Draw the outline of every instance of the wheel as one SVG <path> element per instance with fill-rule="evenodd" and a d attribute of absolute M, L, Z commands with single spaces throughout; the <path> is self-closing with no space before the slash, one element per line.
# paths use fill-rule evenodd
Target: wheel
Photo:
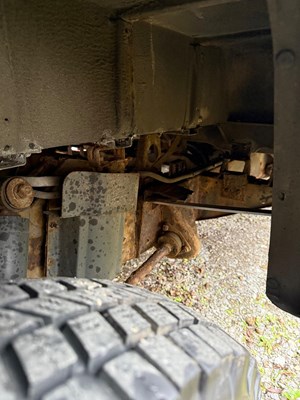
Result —
<path fill-rule="evenodd" d="M 138 400 L 201 399 L 217 400 L 242 399 L 259 399 L 259 376 L 255 362 L 246 350 L 215 325 L 204 320 L 191 310 L 164 297 L 133 286 L 106 281 L 93 281 L 86 279 L 60 278 L 56 280 L 24 280 L 18 283 L 8 283 L 0 285 L 0 400 L 27 399 L 56 400 L 99 400 L 134 399 Z"/>

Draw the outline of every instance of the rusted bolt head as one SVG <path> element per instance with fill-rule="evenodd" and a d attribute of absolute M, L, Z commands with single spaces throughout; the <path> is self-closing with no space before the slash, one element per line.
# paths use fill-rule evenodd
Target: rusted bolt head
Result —
<path fill-rule="evenodd" d="M 22 184 L 17 185 L 15 191 L 16 196 L 21 197 L 19 198 L 24 198 L 30 196 L 32 192 L 32 189 L 30 185 L 25 183 L 20 183 Z"/>
<path fill-rule="evenodd" d="M 188 253 L 190 250 L 188 246 L 186 245 L 184 245 L 181 250 L 182 253 Z"/>
<path fill-rule="evenodd" d="M 33 189 L 29 183 L 24 179 L 19 177 L 15 177 L 10 179 L 3 184 L 2 189 L 2 193 L 1 197 L 3 203 L 8 209 L 19 210 L 25 209 L 31 206 L 34 198 L 34 193 Z"/>
<path fill-rule="evenodd" d="M 182 248 L 182 243 L 181 239 L 176 233 L 172 232 L 167 232 L 167 233 L 163 235 L 158 238 L 158 244 L 159 246 L 170 245 L 172 249 L 172 250 L 169 255 L 171 257 L 176 257 L 180 252 Z"/>
<path fill-rule="evenodd" d="M 166 232 L 167 231 L 169 230 L 169 226 L 166 224 L 165 224 L 162 226 L 162 230 Z"/>

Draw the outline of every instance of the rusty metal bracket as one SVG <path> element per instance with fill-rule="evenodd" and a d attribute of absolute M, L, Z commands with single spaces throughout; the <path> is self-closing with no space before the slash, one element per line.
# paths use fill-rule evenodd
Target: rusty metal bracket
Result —
<path fill-rule="evenodd" d="M 245 174 L 237 175 L 239 174 L 226 174 L 225 172 L 223 179 L 223 187 L 222 196 L 227 198 L 232 199 L 243 201 L 244 201 L 245 197 L 245 192 L 247 187 L 248 181 L 247 175 Z"/>
<path fill-rule="evenodd" d="M 300 316 L 300 248 L 299 244 L 300 230 L 300 180 L 299 157 L 300 139 L 299 130 L 300 90 L 300 13 L 299 0 L 268 0 L 268 4 L 273 42 L 275 77 L 275 105 L 274 170 L 273 204 L 272 223 L 267 285 L 267 295 L 275 305 L 295 315 Z"/>
<path fill-rule="evenodd" d="M 217 217 L 232 213 L 245 213 L 271 215 L 271 210 L 263 210 L 267 207 L 271 207 L 272 203 L 272 188 L 265 182 L 248 183 L 245 187 L 243 186 L 246 181 L 245 177 L 232 174 L 237 180 L 239 184 L 233 182 L 234 187 L 240 188 L 242 183 L 243 191 L 243 196 L 238 196 L 224 197 L 224 185 L 223 178 L 218 175 L 208 176 L 199 175 L 182 183 L 184 191 L 175 190 L 174 194 L 169 191 L 167 197 L 161 186 L 149 186 L 144 199 L 139 210 L 140 224 L 140 230 L 138 233 L 138 241 L 137 256 L 150 248 L 157 243 L 157 239 L 166 226 L 169 231 L 173 231 L 178 234 L 181 238 L 188 251 L 179 255 L 185 258 L 195 256 L 199 247 L 197 234 L 195 229 L 194 222 L 198 220 Z M 194 249 L 191 253 L 189 250 L 189 246 Z M 171 190 L 173 185 L 169 185 Z M 177 195 L 183 193 L 184 196 Z"/>
<path fill-rule="evenodd" d="M 172 253 L 168 256 L 171 258 L 192 258 L 196 257 L 199 253 L 201 248 L 201 243 L 197 231 L 195 220 L 196 213 L 190 209 L 181 209 L 168 205 L 162 206 L 163 230 L 165 230 L 167 224 L 169 231 L 175 233 L 181 239 L 182 245 L 180 251 Z"/>

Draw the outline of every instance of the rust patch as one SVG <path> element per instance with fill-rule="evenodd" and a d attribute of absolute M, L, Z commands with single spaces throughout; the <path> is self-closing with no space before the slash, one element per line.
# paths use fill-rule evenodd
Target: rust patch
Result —
<path fill-rule="evenodd" d="M 15 211 L 23 210 L 30 207 L 34 199 L 34 193 L 33 189 L 29 183 L 24 179 L 19 177 L 15 177 L 9 179 L 2 184 L 1 191 L 1 201 L 4 207 L 10 210 Z"/>
<path fill-rule="evenodd" d="M 122 251 L 122 263 L 123 263 L 129 260 L 137 257 L 137 253 L 136 232 L 136 215 L 137 214 L 129 212 L 125 214 L 125 220 L 124 233 Z"/>
<path fill-rule="evenodd" d="M 156 205 L 146 202 L 142 202 L 140 212 L 140 226 L 139 235 L 138 240 L 139 238 L 138 254 L 141 254 L 155 245 L 159 234 L 161 231 L 162 219 L 162 215 L 161 206 Z"/>
<path fill-rule="evenodd" d="M 245 193 L 248 182 L 248 179 L 246 174 L 239 175 L 231 174 L 224 174 L 223 181 L 223 185 L 222 196 L 231 199 L 235 200 L 244 201 L 245 199 Z"/>
<path fill-rule="evenodd" d="M 200 253 L 201 245 L 196 226 L 195 221 L 195 213 L 193 210 L 181 209 L 174 207 L 166 206 L 162 206 L 162 211 L 163 219 L 168 225 L 168 230 L 177 234 L 180 238 L 182 242 L 182 251 L 173 258 L 187 258 L 187 259 L 196 257 Z"/>
<path fill-rule="evenodd" d="M 33 205 L 30 209 L 29 216 L 30 220 L 29 231 L 29 240 L 28 259 L 28 263 L 27 278 L 38 278 L 46 276 L 44 262 L 45 253 L 44 255 L 45 243 L 45 219 L 43 215 L 43 212 L 45 204 L 45 200 L 40 199 L 35 201 Z"/>

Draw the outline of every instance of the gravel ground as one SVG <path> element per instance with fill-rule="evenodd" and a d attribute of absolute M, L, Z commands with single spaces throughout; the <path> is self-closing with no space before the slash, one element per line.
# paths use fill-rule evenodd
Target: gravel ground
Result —
<path fill-rule="evenodd" d="M 236 215 L 198 223 L 199 234 L 202 240 L 202 251 L 195 260 L 178 260 L 164 259 L 140 285 L 151 291 L 162 293 L 176 301 L 190 306 L 207 318 L 215 322 L 239 342 L 244 344 L 255 357 L 262 375 L 261 385 L 264 399 L 278 400 L 283 399 L 293 400 L 300 399 L 300 320 L 276 308 L 265 296 L 265 286 L 270 230 L 270 218 L 258 216 Z M 150 253 L 140 259 L 129 262 L 124 267 L 118 279 L 123 281 Z"/>

